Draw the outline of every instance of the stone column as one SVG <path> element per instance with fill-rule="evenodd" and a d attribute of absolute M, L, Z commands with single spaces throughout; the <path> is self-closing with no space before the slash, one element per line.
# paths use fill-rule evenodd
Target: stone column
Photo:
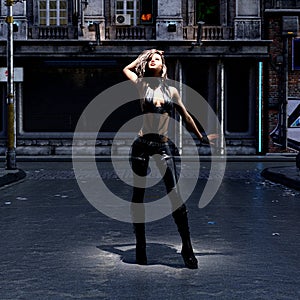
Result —
<path fill-rule="evenodd" d="M 158 6 L 156 22 L 156 40 L 183 40 L 183 24 L 182 11 L 181 0 L 158 0 Z"/>
<path fill-rule="evenodd" d="M 195 17 L 195 1 L 193 0 L 188 0 L 187 9 L 188 13 L 188 17 L 187 24 L 188 26 L 192 26 L 196 24 Z"/>
<path fill-rule="evenodd" d="M 261 28 L 260 5 L 260 0 L 236 0 L 236 17 L 234 23 L 235 39 L 250 40 L 256 40 L 261 39 Z"/>
<path fill-rule="evenodd" d="M 25 40 L 27 39 L 28 31 L 28 23 L 26 13 L 26 1 L 23 2 L 13 3 L 13 8 L 14 30 L 16 30 L 14 33 L 14 40 Z M 4 0 L 5 1 L 1 1 L 1 7 L 0 26 L 1 30 L 0 31 L 0 40 L 6 40 L 7 38 L 7 24 L 5 20 L 6 16 L 6 9 L 7 11 L 6 1 Z"/>
<path fill-rule="evenodd" d="M 81 8 L 81 23 L 83 22 L 80 26 L 79 30 L 82 30 L 82 35 L 79 35 L 79 39 L 83 40 L 87 40 L 96 41 L 96 30 L 95 26 L 99 26 L 100 32 L 100 40 L 104 40 L 105 38 L 105 28 L 104 5 L 104 1 L 106 0 L 89 0 L 87 5 L 83 5 Z"/>

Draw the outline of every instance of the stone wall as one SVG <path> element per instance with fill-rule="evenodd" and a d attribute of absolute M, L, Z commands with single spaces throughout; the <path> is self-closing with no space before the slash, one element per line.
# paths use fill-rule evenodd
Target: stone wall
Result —
<path fill-rule="evenodd" d="M 90 139 L 77 141 L 75 145 L 72 145 L 72 139 L 31 139 L 21 139 L 17 140 L 16 154 L 20 156 L 51 156 L 55 155 L 64 156 L 71 156 L 72 153 L 81 156 L 88 156 L 92 155 L 101 156 L 126 156 L 129 154 L 133 139 L 125 139 L 114 141 L 111 139 L 105 139 L 97 140 L 95 147 Z M 254 139 L 245 140 L 247 139 L 232 139 L 226 141 L 226 155 L 256 155 L 256 147 Z M 207 145 L 202 145 L 196 141 L 196 147 L 188 140 L 183 142 L 183 155 L 211 155 L 211 148 Z M 6 151 L 6 144 L 4 140 L 0 140 L 0 156 L 4 156 Z"/>

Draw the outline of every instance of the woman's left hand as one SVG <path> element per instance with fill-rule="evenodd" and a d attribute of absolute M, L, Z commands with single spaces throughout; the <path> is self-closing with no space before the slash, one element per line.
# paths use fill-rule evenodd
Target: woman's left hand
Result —
<path fill-rule="evenodd" d="M 213 141 L 218 138 L 219 138 L 219 134 L 214 134 L 216 133 L 207 135 L 207 139 L 204 140 L 208 140 L 208 143 L 212 145 L 214 145 L 214 142 Z"/>

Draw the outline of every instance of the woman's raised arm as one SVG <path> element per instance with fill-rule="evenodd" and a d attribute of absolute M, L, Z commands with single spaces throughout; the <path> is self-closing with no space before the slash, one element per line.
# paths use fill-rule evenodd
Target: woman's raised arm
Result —
<path fill-rule="evenodd" d="M 135 83 L 136 83 L 136 82 L 138 78 L 137 74 L 134 71 L 135 68 L 139 62 L 139 60 L 138 58 L 136 59 L 132 62 L 123 68 L 123 73 L 125 74 L 128 79 Z"/>

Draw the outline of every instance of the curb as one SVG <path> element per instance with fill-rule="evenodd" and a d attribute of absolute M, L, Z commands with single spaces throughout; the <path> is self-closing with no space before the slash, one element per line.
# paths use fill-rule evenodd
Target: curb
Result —
<path fill-rule="evenodd" d="M 243 155 L 245 156 L 237 155 L 213 156 L 208 155 L 206 156 L 181 155 L 180 157 L 174 156 L 175 160 L 178 160 L 182 158 L 186 160 L 192 161 L 194 160 L 209 161 L 213 158 L 216 160 L 231 162 L 291 162 L 295 162 L 296 154 L 292 153 L 283 155 L 281 154 L 267 155 Z M 76 156 L 74 157 L 66 155 L 55 155 L 51 156 L 19 156 L 17 161 L 20 162 L 72 162 L 75 157 L 76 160 L 89 161 L 95 160 L 97 162 L 108 162 L 112 160 L 128 160 L 128 156 L 124 156 L 120 155 L 116 156 Z M 0 162 L 4 162 L 5 158 L 0 156 Z"/>
<path fill-rule="evenodd" d="M 282 184 L 288 187 L 298 190 L 300 190 L 300 175 L 297 174 L 296 167 L 272 167 L 264 169 L 261 173 L 261 175 L 265 178 L 276 183 Z"/>
<path fill-rule="evenodd" d="M 14 170 L 14 172 L 6 171 L 4 171 L 4 175 L 2 176 L 0 176 L 0 188 L 3 188 L 18 182 L 22 180 L 26 177 L 26 172 L 20 169 L 16 169 L 18 170 Z"/>

